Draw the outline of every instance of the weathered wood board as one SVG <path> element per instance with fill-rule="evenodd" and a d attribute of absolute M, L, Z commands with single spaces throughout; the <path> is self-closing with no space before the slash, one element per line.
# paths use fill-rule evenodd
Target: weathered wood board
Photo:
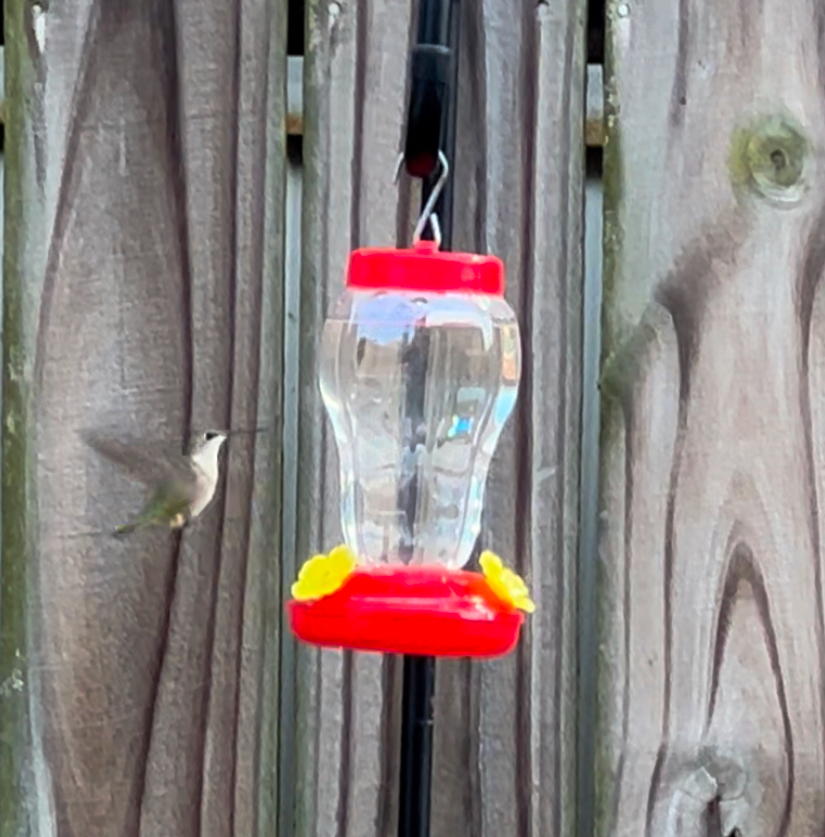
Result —
<path fill-rule="evenodd" d="M 225 837 L 271 833 L 276 783 L 273 747 L 280 595 L 277 558 L 279 541 L 281 324 L 286 2 L 128 2 L 113 4 L 74 0 L 55 4 L 18 3 L 7 6 L 6 82 L 8 111 L 4 282 L 2 639 L 0 647 L 0 832 L 6 837 Z M 143 490 L 82 443 L 81 432 L 101 428 L 137 438 L 182 445 L 192 428 L 268 429 L 262 434 L 242 433 L 229 440 L 224 482 L 210 510 L 180 537 L 156 529 L 116 541 L 110 531 L 140 507 Z"/>
<path fill-rule="evenodd" d="M 454 247 L 497 254 L 507 265 L 507 298 L 517 311 L 522 331 L 524 366 L 517 410 L 503 434 L 488 483 L 483 543 L 515 563 L 530 583 L 538 605 L 517 651 L 503 659 L 479 664 L 444 662 L 437 673 L 437 717 L 433 833 L 465 835 L 573 835 L 575 828 L 575 611 L 580 447 L 584 154 L 583 137 L 586 71 L 584 45 L 585 4 L 574 0 L 541 4 L 500 2 L 462 3 Z"/>
<path fill-rule="evenodd" d="M 408 51 L 412 19 L 411 4 L 405 1 L 334 3 L 309 0 L 304 77 L 302 228 L 302 271 L 300 319 L 300 362 L 296 555 L 292 558 L 296 567 L 312 554 L 341 543 L 337 462 L 334 439 L 320 398 L 317 381 L 317 347 L 328 306 L 342 293 L 346 258 L 353 247 L 397 242 L 398 189 L 393 180 L 404 117 Z M 298 646 L 295 655 L 295 836 L 300 837 L 387 835 L 395 833 L 400 698 L 397 660 Z"/>
<path fill-rule="evenodd" d="M 825 267 L 825 39 L 825 11 L 821 4 L 770 0 L 749 7 L 692 0 L 652 3 L 610 0 L 606 71 L 604 348 L 602 374 L 602 453 L 599 576 L 599 717 L 596 764 L 598 835 L 811 835 L 825 827 L 824 641 L 822 584 L 823 410 L 825 323 L 820 281 Z"/>
<path fill-rule="evenodd" d="M 541 3 L 487 0 L 461 4 L 460 74 L 455 185 L 454 247 L 498 254 L 508 270 L 508 298 L 518 312 L 525 336 L 525 369 L 518 410 L 506 429 L 489 483 L 484 542 L 517 564 L 532 585 L 539 607 L 518 650 L 501 662 L 442 662 L 438 664 L 433 792 L 433 834 L 482 835 L 574 834 L 575 759 L 575 571 L 578 519 L 584 97 L 585 93 L 584 2 Z M 389 0 L 356 4 L 309 3 L 305 66 L 301 403 L 298 506 L 304 510 L 295 561 L 340 542 L 336 463 L 333 438 L 318 395 L 315 368 L 318 336 L 328 303 L 341 291 L 347 251 L 358 245 L 408 243 L 413 223 L 409 190 L 392 182 L 404 118 L 408 52 L 415 5 Z M 397 660 L 299 648 L 295 673 L 298 769 L 295 832 L 298 837 L 391 835 L 396 829 L 400 665 Z"/>

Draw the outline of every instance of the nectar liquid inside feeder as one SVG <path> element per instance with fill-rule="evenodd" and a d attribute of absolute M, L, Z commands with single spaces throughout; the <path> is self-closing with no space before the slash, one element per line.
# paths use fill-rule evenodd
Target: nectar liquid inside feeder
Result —
<path fill-rule="evenodd" d="M 492 656 L 509 652 L 517 640 L 525 611 L 533 608 L 523 581 L 490 552 L 482 554 L 482 573 L 464 571 L 479 534 L 487 474 L 500 434 L 516 403 L 521 368 L 520 337 L 515 314 L 503 297 L 504 273 L 502 262 L 493 256 L 440 252 L 434 242 L 420 241 L 411 249 L 360 249 L 350 255 L 346 289 L 325 322 L 320 349 L 320 391 L 335 434 L 340 466 L 341 520 L 345 544 L 309 560 L 302 569 L 287 607 L 292 628 L 298 637 L 314 644 L 385 652 L 442 656 Z"/>

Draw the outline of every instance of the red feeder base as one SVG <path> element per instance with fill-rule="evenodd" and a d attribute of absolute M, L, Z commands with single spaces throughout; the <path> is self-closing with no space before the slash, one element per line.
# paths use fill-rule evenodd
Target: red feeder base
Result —
<path fill-rule="evenodd" d="M 492 593 L 483 575 L 461 570 L 448 570 L 440 566 L 416 566 L 380 565 L 356 568 L 337 591 L 320 599 L 308 601 L 289 601 L 286 606 L 292 630 L 299 639 L 316 645 L 397 654 L 462 657 L 491 657 L 504 655 L 514 649 L 524 617 L 518 609 L 508 607 Z"/>

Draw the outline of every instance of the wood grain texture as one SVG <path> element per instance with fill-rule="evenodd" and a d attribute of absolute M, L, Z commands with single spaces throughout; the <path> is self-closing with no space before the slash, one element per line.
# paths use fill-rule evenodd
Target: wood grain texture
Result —
<path fill-rule="evenodd" d="M 748 8 L 690 0 L 658 3 L 610 2 L 606 77 L 604 357 L 602 371 L 602 453 L 597 833 L 604 835 L 810 835 L 825 828 L 825 726 L 823 722 L 822 460 L 823 308 L 820 279 L 825 267 L 825 104 L 825 18 L 821 4 L 766 1 Z"/>
<path fill-rule="evenodd" d="M 496 253 L 506 261 L 509 296 L 524 329 L 525 369 L 518 410 L 507 426 L 490 480 L 484 541 L 519 566 L 531 583 L 539 604 L 518 650 L 505 660 L 489 663 L 439 662 L 437 676 L 432 834 L 495 835 L 572 834 L 574 828 L 575 724 L 575 565 L 578 514 L 584 97 L 585 91 L 584 4 L 575 0 L 537 4 L 489 0 L 462 4 L 457 160 L 453 164 L 455 183 L 454 247 Z M 405 2 L 375 1 L 356 4 L 310 2 L 305 77 L 302 333 L 299 506 L 306 511 L 298 535 L 297 560 L 341 541 L 334 441 L 317 392 L 316 344 L 328 304 L 341 291 L 346 255 L 353 246 L 408 242 L 413 221 L 409 187 L 392 185 L 392 174 L 401 142 L 412 9 Z M 398 660 L 299 648 L 296 674 L 298 774 L 296 832 L 300 837 L 395 834 L 400 697 Z"/>
<path fill-rule="evenodd" d="M 76 1 L 49 5 L 16 4 L 10 15 L 6 54 L 8 103 L 15 120 L 8 125 L 4 338 L 2 673 L 11 687 L 0 690 L 2 834 L 178 837 L 252 835 L 272 816 L 273 767 L 261 759 L 261 729 L 271 734 L 277 683 L 263 676 L 277 641 L 279 580 L 273 568 L 279 542 L 281 309 L 286 2 L 125 2 L 117 5 Z M 181 538 L 155 530 L 117 542 L 107 534 L 142 502 L 142 490 L 81 443 L 80 431 L 105 426 L 127 436 L 182 443 L 192 427 L 268 428 L 230 438 L 222 485 L 211 508 Z"/>

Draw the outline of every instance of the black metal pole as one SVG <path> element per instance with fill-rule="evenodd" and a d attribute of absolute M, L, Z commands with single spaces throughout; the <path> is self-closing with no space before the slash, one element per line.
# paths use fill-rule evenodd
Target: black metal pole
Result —
<path fill-rule="evenodd" d="M 440 224 L 442 250 L 450 250 L 452 243 L 452 172 L 455 155 L 455 98 L 458 36 L 457 13 L 458 0 L 420 0 L 417 41 L 413 57 L 411 95 L 408 119 L 405 159 L 407 170 L 413 176 L 423 177 L 421 203 L 423 210 L 438 177 L 437 151 L 442 149 L 450 166 L 450 173 L 434 209 Z M 398 837 L 430 837 L 432 753 L 434 712 L 435 662 L 434 657 L 406 655 L 404 659 Z"/>

